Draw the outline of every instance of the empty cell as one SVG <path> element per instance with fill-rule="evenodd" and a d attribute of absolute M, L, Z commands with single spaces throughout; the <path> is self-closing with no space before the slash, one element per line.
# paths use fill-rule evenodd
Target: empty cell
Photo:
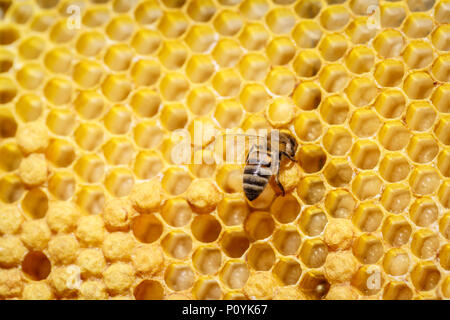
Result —
<path fill-rule="evenodd" d="M 35 219 L 39 219 L 44 217 L 47 212 L 48 208 L 48 197 L 46 193 L 40 189 L 36 188 L 28 191 L 24 197 L 22 201 L 22 207 L 25 213 L 29 215 L 30 218 Z"/>
<path fill-rule="evenodd" d="M 164 297 L 164 289 L 162 285 L 157 281 L 153 280 L 143 280 L 138 284 L 134 290 L 134 296 L 136 300 L 162 300 Z"/>
<path fill-rule="evenodd" d="M 367 202 L 363 202 L 357 207 L 352 219 L 354 225 L 364 232 L 375 232 L 380 226 L 384 216 L 383 212 L 379 206 L 373 202 L 369 201 Z"/>
<path fill-rule="evenodd" d="M 159 219 L 155 215 L 151 214 L 142 214 L 133 220 L 132 228 L 134 236 L 141 242 L 146 243 L 150 243 L 154 242 L 159 239 L 163 231 L 163 226 Z"/>
<path fill-rule="evenodd" d="M 303 145 L 300 149 L 298 153 L 299 164 L 303 170 L 307 173 L 312 173 L 320 171 L 324 166 L 326 162 L 327 157 L 325 153 L 320 146 L 312 145 Z"/>
<path fill-rule="evenodd" d="M 275 199 L 272 204 L 270 208 L 270 212 L 275 218 L 279 222 L 284 224 L 289 223 L 295 220 L 300 213 L 301 207 L 298 200 L 292 195 L 289 194 L 285 196 L 280 196 Z"/>
<path fill-rule="evenodd" d="M 220 224 L 216 219 L 216 218 L 210 215 L 200 215 L 195 217 L 191 225 L 192 233 L 196 239 L 202 242 L 213 242 L 218 238 L 222 228 Z"/>
<path fill-rule="evenodd" d="M 49 260 L 45 254 L 39 251 L 29 251 L 22 261 L 22 270 L 25 274 L 28 277 L 32 280 L 37 281 L 46 279 L 50 273 L 51 269 L 51 264 Z"/>
<path fill-rule="evenodd" d="M 235 230 L 237 231 L 225 231 L 220 241 L 221 246 L 223 249 L 225 254 L 231 258 L 238 258 L 242 256 L 246 252 L 249 247 L 250 243 L 248 238 L 244 231 Z"/>

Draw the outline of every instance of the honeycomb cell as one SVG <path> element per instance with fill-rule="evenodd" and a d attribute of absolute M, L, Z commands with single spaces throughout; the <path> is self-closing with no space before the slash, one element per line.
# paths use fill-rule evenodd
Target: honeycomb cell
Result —
<path fill-rule="evenodd" d="M 0 198 L 3 202 L 8 203 L 13 203 L 21 199 L 22 196 L 25 191 L 25 187 L 19 177 L 15 174 L 10 174 L 8 175 L 4 175 L 0 180 Z"/>
<path fill-rule="evenodd" d="M 8 142 L 0 146 L 0 154 L 2 154 L 2 158 L 0 160 L 0 169 L 4 170 L 5 171 L 13 171 L 18 168 L 20 164 L 23 157 L 22 153 L 17 144 L 13 142 Z"/>
<path fill-rule="evenodd" d="M 188 60 L 186 68 L 186 72 L 190 80 L 195 83 L 201 83 L 207 81 L 215 71 L 215 67 L 211 58 L 207 55 L 194 55 Z M 197 88 L 193 90 L 192 89 L 191 93 L 195 90 L 200 88 Z"/>
<path fill-rule="evenodd" d="M 96 56 L 101 53 L 101 52 L 105 46 L 106 42 L 103 34 L 95 31 L 86 32 L 79 36 L 76 43 L 76 48 L 77 52 L 85 56 L 92 57 Z M 54 62 L 50 61 L 48 62 L 52 65 L 54 65 Z M 60 73 L 63 70 L 61 69 Z"/>
<path fill-rule="evenodd" d="M 230 230 L 225 230 L 220 240 L 220 244 L 224 252 L 228 257 L 233 258 L 238 258 L 242 256 L 246 252 L 250 245 L 250 242 L 244 231 L 243 231 L 238 228 L 234 229 L 235 230 L 229 229 Z"/>
<path fill-rule="evenodd" d="M 373 23 L 370 22 L 369 17 L 359 17 L 350 22 L 345 30 L 346 33 L 354 44 L 363 44 L 369 42 L 373 38 L 374 38 L 376 34 L 377 28 L 373 28 Z"/>
<path fill-rule="evenodd" d="M 267 271 L 272 268 L 276 261 L 276 257 L 274 251 L 270 245 L 266 243 L 256 243 L 252 244 L 247 255 L 247 261 L 250 267 L 257 271 Z"/>
<path fill-rule="evenodd" d="M 377 294 L 382 288 L 386 279 L 378 266 L 371 265 L 367 265 L 360 268 L 356 273 L 352 279 L 351 284 L 358 289 L 365 295 L 369 296 Z"/>
<path fill-rule="evenodd" d="M 76 114 L 69 110 L 63 110 L 55 109 L 50 111 L 50 112 L 47 116 L 47 126 L 54 134 L 65 136 L 70 135 L 76 123 Z"/>
<path fill-rule="evenodd" d="M 165 282 L 169 288 L 175 291 L 181 291 L 189 289 L 193 286 L 195 280 L 195 276 L 191 268 L 187 265 L 179 263 L 171 263 L 167 268 L 165 272 L 164 277 Z"/>
<path fill-rule="evenodd" d="M 310 239 L 306 239 L 303 243 L 299 256 L 301 257 L 303 263 L 310 268 L 317 268 L 322 266 L 325 262 L 326 258 L 328 254 L 328 250 L 326 244 L 321 240 L 317 238 Z"/>
<path fill-rule="evenodd" d="M 348 152 L 352 145 L 352 137 L 350 133 L 346 129 L 341 127 L 335 126 L 330 128 L 325 134 L 323 138 L 323 144 L 326 150 L 332 155 L 336 156 L 340 156 L 344 155 Z"/>
<path fill-rule="evenodd" d="M 327 217 L 325 213 L 321 208 L 317 207 L 309 207 L 303 211 L 301 216 L 298 222 L 301 230 L 307 235 L 312 237 L 321 234 L 326 225 L 328 221 Z"/>
<path fill-rule="evenodd" d="M 300 197 L 305 203 L 310 204 L 315 204 L 321 201 L 324 196 L 326 191 L 325 186 L 323 182 L 319 177 L 314 177 L 312 176 L 301 179 L 297 187 L 297 192 Z"/>
<path fill-rule="evenodd" d="M 215 74 L 212 80 L 213 87 L 221 96 L 226 97 L 236 96 L 240 90 L 241 82 L 240 78 L 237 72 L 233 69 L 223 69 Z"/>
<path fill-rule="evenodd" d="M 435 20 L 441 23 L 450 23 L 449 16 L 450 10 L 448 1 L 441 1 L 436 5 L 434 15 Z"/>
<path fill-rule="evenodd" d="M 403 25 L 403 30 L 408 37 L 415 38 L 423 38 L 427 36 L 432 30 L 434 26 L 433 21 L 431 17 L 424 13 L 413 13 L 408 16 Z"/>
<path fill-rule="evenodd" d="M 217 208 L 218 214 L 221 219 L 225 225 L 230 226 L 241 225 L 249 214 L 249 207 L 245 201 L 237 197 L 226 197 L 218 204 Z"/>
<path fill-rule="evenodd" d="M 94 91 L 81 91 L 75 99 L 73 103 L 76 110 L 81 117 L 88 120 L 93 119 L 100 117 L 103 113 L 104 105 L 104 100 L 102 96 L 98 92 Z"/>
<path fill-rule="evenodd" d="M 275 247 L 281 254 L 286 255 L 296 255 L 301 243 L 301 239 L 300 235 L 295 227 L 286 227 L 276 231 L 273 236 L 273 243 Z"/>
<path fill-rule="evenodd" d="M 272 218 L 269 213 L 265 212 L 255 211 L 248 215 L 244 223 L 244 228 L 248 236 L 253 240 L 261 240 L 271 236 L 274 230 L 275 226 L 274 222 Z"/>
<path fill-rule="evenodd" d="M 404 66 L 402 62 L 394 59 L 387 59 L 378 63 L 375 69 L 374 76 L 377 81 L 381 86 L 388 87 L 396 87 L 402 80 L 404 73 Z M 393 96 L 391 99 L 395 99 Z"/>
<path fill-rule="evenodd" d="M 71 40 L 75 37 L 77 29 L 75 28 L 70 27 L 72 26 L 68 18 L 63 18 L 65 19 L 61 19 L 51 27 L 49 34 L 51 40 L 55 43 L 60 43 L 60 44 L 69 42 Z"/>
<path fill-rule="evenodd" d="M 353 251 L 354 255 L 358 258 L 361 263 L 368 264 L 374 264 L 384 255 L 383 249 L 383 245 L 380 239 L 372 235 L 368 234 L 363 234 L 357 239 L 353 245 Z"/>
<path fill-rule="evenodd" d="M 365 73 L 370 71 L 374 65 L 374 61 L 375 57 L 373 51 L 369 48 L 365 46 L 356 46 L 350 50 L 346 56 L 345 62 L 350 71 L 359 74 Z"/>
<path fill-rule="evenodd" d="M 195 238 L 200 241 L 207 243 L 215 241 L 219 236 L 222 228 L 219 222 L 213 216 L 207 215 L 202 215 L 194 218 L 191 227 L 192 233 Z"/>
<path fill-rule="evenodd" d="M 350 18 L 350 14 L 345 7 L 340 5 L 335 5 L 337 6 L 332 6 L 327 8 L 321 12 L 320 17 L 320 22 L 324 28 L 330 31 L 335 31 L 344 28 L 348 23 Z"/>
<path fill-rule="evenodd" d="M 48 208 L 48 196 L 43 190 L 38 188 L 34 188 L 27 192 L 22 200 L 22 207 L 24 211 L 30 218 L 35 219 L 39 219 L 44 217 L 47 212 Z"/>
<path fill-rule="evenodd" d="M 102 188 L 98 186 L 83 186 L 77 193 L 76 197 L 76 201 L 80 208 L 87 212 L 92 214 L 96 214 L 100 213 L 103 207 L 105 200 L 104 192 Z"/>
<path fill-rule="evenodd" d="M 223 294 L 219 285 L 216 280 L 212 279 L 205 278 L 198 280 L 194 286 L 193 291 L 194 297 L 199 300 L 217 300 L 221 299 Z"/>
<path fill-rule="evenodd" d="M 29 251 L 22 261 L 22 269 L 26 276 L 32 280 L 36 281 L 43 280 L 47 278 L 51 270 L 51 264 L 47 256 L 43 253 L 39 251 Z"/>
<path fill-rule="evenodd" d="M 269 39 L 269 34 L 262 24 L 256 23 L 248 23 L 243 29 L 239 36 L 240 43 L 248 50 L 255 51 L 261 50 L 266 46 Z M 273 51 L 276 48 L 272 48 Z M 268 46 L 267 50 L 270 48 Z M 269 53 L 269 51 L 266 52 Z"/>
<path fill-rule="evenodd" d="M 164 237 L 161 241 L 161 245 L 165 252 L 169 254 L 173 258 L 182 260 L 186 258 L 190 254 L 192 250 L 192 241 L 190 236 L 180 231 L 172 231 Z"/>
<path fill-rule="evenodd" d="M 243 54 L 242 50 L 237 41 L 230 39 L 222 39 L 218 41 L 212 52 L 212 55 L 217 63 L 222 67 L 228 68 L 229 67 L 233 67 Z"/>
<path fill-rule="evenodd" d="M 102 91 L 106 98 L 112 102 L 117 102 L 122 101 L 127 98 L 129 94 L 132 89 L 132 85 L 130 81 L 123 75 L 108 75 L 103 82 L 101 86 L 102 87 Z"/>
<path fill-rule="evenodd" d="M 293 285 L 297 283 L 300 278 L 302 271 L 300 264 L 296 260 L 287 258 L 287 259 L 281 258 L 274 268 L 273 272 L 278 279 L 285 285 Z"/>
<path fill-rule="evenodd" d="M 379 195 L 380 190 L 382 186 L 382 182 L 378 175 L 370 172 L 362 172 L 357 174 L 353 181 L 352 190 L 356 197 L 360 199 L 360 200 L 364 200 L 375 197 L 375 196 Z"/>
<path fill-rule="evenodd" d="M 306 272 L 300 281 L 299 286 L 302 291 L 309 297 L 313 299 L 319 300 L 326 296 L 330 289 L 330 284 L 321 272 L 313 270 L 309 270 L 311 271 Z"/>
<path fill-rule="evenodd" d="M 86 60 L 83 60 L 74 66 L 73 77 L 76 82 L 82 87 L 88 89 L 94 87 L 99 83 L 102 78 L 103 74 L 103 69 L 100 64 Z"/>
<path fill-rule="evenodd" d="M 450 154 L 448 150 L 444 150 L 439 154 L 438 158 L 437 165 L 440 171 L 445 177 L 449 177 L 450 175 Z"/>
<path fill-rule="evenodd" d="M 396 28 L 400 27 L 406 17 L 406 10 L 403 3 L 384 3 L 380 8 L 380 16 L 381 26 L 384 28 Z"/>
<path fill-rule="evenodd" d="M 160 46 L 162 41 L 158 31 L 143 29 L 138 30 L 132 38 L 131 45 L 136 52 L 142 55 L 148 55 L 154 53 Z"/>
<path fill-rule="evenodd" d="M 161 284 L 157 281 L 153 280 L 142 280 L 134 290 L 134 297 L 138 300 L 162 300 L 164 297 L 164 289 Z"/>
<path fill-rule="evenodd" d="M 53 139 L 49 144 L 46 150 L 46 158 L 53 163 L 56 167 L 67 167 L 71 165 L 76 158 L 76 151 L 73 145 L 69 142 L 65 140 L 59 139 Z"/>
<path fill-rule="evenodd" d="M 190 18 L 197 22 L 207 22 L 213 17 L 216 12 L 217 9 L 214 4 L 211 0 L 193 0 L 195 1 L 190 1 L 190 2 L 187 8 L 187 12 Z"/>
<path fill-rule="evenodd" d="M 292 36 L 295 41 L 299 47 L 304 48 L 314 48 L 318 44 L 320 40 L 322 35 L 322 31 L 320 27 L 317 23 L 313 21 L 304 20 L 298 23 L 297 23 L 292 32 Z"/>
<path fill-rule="evenodd" d="M 299 53 L 296 57 L 293 62 L 293 68 L 297 75 L 301 77 L 313 77 L 321 70 L 322 62 L 319 55 L 315 51 L 311 50 L 304 50 Z M 321 81 L 322 86 L 328 84 L 327 88 L 325 88 L 328 92 L 329 82 L 331 77 L 340 78 L 339 70 L 333 71 L 331 66 L 326 69 L 328 73 L 322 76 L 325 77 Z M 323 70 L 322 73 L 326 73 Z"/>
<path fill-rule="evenodd" d="M 239 68 L 240 72 L 244 79 L 249 80 L 256 81 L 264 79 L 268 71 L 269 67 L 269 62 L 266 57 L 260 54 L 254 53 L 250 53 L 241 58 L 239 64 Z"/>
<path fill-rule="evenodd" d="M 332 216 L 336 218 L 350 218 L 356 205 L 355 200 L 349 192 L 344 189 L 337 189 L 328 193 L 328 194 L 325 200 L 325 207 L 328 213 Z"/>
<path fill-rule="evenodd" d="M 108 24 L 105 29 L 106 33 L 111 40 L 118 41 L 123 41 L 127 40 L 131 36 L 134 31 L 134 25 L 133 21 L 129 16 L 124 15 L 122 16 L 118 16 L 111 20 Z"/>
<path fill-rule="evenodd" d="M 321 90 L 319 86 L 313 82 L 305 81 L 300 84 L 295 88 L 293 96 L 294 101 L 297 106 L 304 110 L 312 110 L 317 108 L 320 103 L 322 98 L 322 94 Z"/>
<path fill-rule="evenodd" d="M 222 128 L 233 128 L 240 125 L 239 124 L 242 117 L 242 110 L 240 105 L 237 101 L 233 100 L 223 100 L 217 104 L 216 109 L 214 116 Z"/>
<path fill-rule="evenodd" d="M 344 66 L 337 64 L 330 64 L 323 68 L 319 76 L 319 80 L 323 88 L 328 92 L 336 92 L 341 90 L 346 87 L 349 80 L 348 74 Z"/>
<path fill-rule="evenodd" d="M 448 44 L 448 40 L 449 36 L 448 33 L 450 29 L 450 25 L 449 27 L 448 24 L 443 24 L 435 29 L 431 36 L 431 38 L 432 42 L 436 49 L 443 51 L 449 51 L 450 49 L 450 45 Z"/>
<path fill-rule="evenodd" d="M 167 200 L 162 208 L 161 215 L 166 223 L 172 226 L 177 227 L 181 227 L 187 224 L 191 220 L 192 214 L 192 210 L 186 200 L 179 198 L 174 198 Z"/>
<path fill-rule="evenodd" d="M 396 153 L 387 153 L 381 161 L 379 168 L 381 176 L 386 180 L 390 182 L 397 182 L 402 180 L 406 178 L 411 170 L 411 166 L 406 158 L 400 154 Z"/>
<path fill-rule="evenodd" d="M 413 136 L 407 148 L 408 153 L 410 157 L 413 161 L 421 163 L 425 163 L 430 161 L 434 159 L 438 153 L 439 147 L 437 143 L 431 135 L 425 133 L 423 134 L 418 134 Z"/>
<path fill-rule="evenodd" d="M 380 130 L 378 137 L 380 142 L 384 148 L 390 151 L 397 151 L 403 149 L 410 142 L 410 138 L 411 134 L 408 129 L 404 126 L 402 122 L 398 121 L 387 121 Z"/>
<path fill-rule="evenodd" d="M 198 87 L 191 90 L 187 97 L 187 105 L 192 112 L 197 115 L 204 115 L 211 111 L 214 106 L 216 101 L 214 93 L 206 87 Z"/>
<path fill-rule="evenodd" d="M 96 27 L 104 25 L 109 19 L 110 18 L 108 9 L 106 8 L 98 8 L 94 7 L 94 8 L 87 9 L 82 19 L 82 23 L 87 26 L 90 27 Z"/>
<path fill-rule="evenodd" d="M 405 274 L 408 272 L 410 264 L 410 259 L 407 252 L 403 249 L 392 248 L 384 255 L 383 266 L 384 270 L 389 274 L 395 276 L 400 276 Z"/>
<path fill-rule="evenodd" d="M 266 52 L 273 65 L 283 65 L 289 63 L 294 56 L 296 50 L 294 45 L 291 39 L 287 37 L 279 37 L 272 40 L 268 45 Z"/>
<path fill-rule="evenodd" d="M 104 183 L 106 187 L 111 194 L 116 197 L 123 197 L 129 194 L 132 188 L 134 183 L 134 179 L 132 173 L 128 169 L 122 168 L 114 168 L 107 173 Z"/>
<path fill-rule="evenodd" d="M 31 60 L 34 59 L 38 59 L 39 57 L 45 49 L 45 43 L 43 39 L 41 37 L 37 36 L 32 36 L 21 41 L 21 42 L 18 47 L 18 52 L 21 56 L 22 58 Z"/>
<path fill-rule="evenodd" d="M 450 98 L 450 85 L 448 84 L 443 84 L 434 90 L 431 100 L 433 104 L 438 110 L 439 111 L 445 113 L 450 113 L 450 110 L 448 102 Z"/>
<path fill-rule="evenodd" d="M 168 169 L 163 173 L 162 184 L 164 189 L 168 192 L 173 195 L 178 195 L 182 193 L 187 190 L 187 189 L 191 183 L 192 179 L 190 175 L 182 169 L 173 167 Z"/>
<path fill-rule="evenodd" d="M 392 58 L 400 55 L 404 45 L 405 41 L 401 33 L 397 30 L 392 29 L 388 29 L 378 34 L 374 41 L 373 45 L 379 54 L 385 58 Z"/>
<path fill-rule="evenodd" d="M 215 274 L 219 269 L 222 263 L 222 259 L 220 250 L 215 247 L 210 247 L 204 246 L 206 247 L 201 247 L 196 250 L 193 255 L 193 260 L 195 268 L 202 274 L 211 275 Z"/>
<path fill-rule="evenodd" d="M 336 124 L 340 124 L 344 123 L 347 117 L 349 110 L 349 104 L 345 99 L 338 95 L 330 95 L 323 100 L 320 105 L 320 113 L 324 121 L 325 121 L 331 125 Z"/>
<path fill-rule="evenodd" d="M 323 58 L 328 61 L 335 61 L 339 59 L 344 56 L 347 50 L 348 46 L 347 39 L 342 35 L 335 33 L 334 34 L 330 34 L 323 37 L 320 43 L 318 48 L 320 51 Z"/>
<path fill-rule="evenodd" d="M 279 127 L 283 127 L 289 125 L 292 121 L 296 113 L 296 109 L 294 104 L 292 100 L 285 98 L 278 98 L 269 105 L 266 110 L 266 117 L 270 124 L 275 128 Z"/>
<path fill-rule="evenodd" d="M 358 136 L 362 138 L 371 136 L 375 134 L 378 130 L 381 125 L 381 121 L 380 120 L 375 112 L 369 109 L 360 109 L 355 111 L 352 116 L 350 120 L 350 127 L 354 133 Z"/>
<path fill-rule="evenodd" d="M 183 99 L 185 95 L 189 88 L 189 83 L 182 74 L 178 73 L 167 73 L 161 80 L 159 86 L 160 92 L 162 93 L 163 97 L 170 101 L 177 101 Z"/>
<path fill-rule="evenodd" d="M 316 140 L 322 133 L 322 125 L 318 116 L 314 113 L 303 112 L 298 115 L 294 121 L 294 128 L 297 135 L 301 140 L 310 141 Z M 325 148 L 329 151 L 327 147 Z"/>
<path fill-rule="evenodd" d="M 108 141 L 104 144 L 102 148 L 105 159 L 112 165 L 129 164 L 132 160 L 134 152 L 132 144 L 126 139 L 117 137 L 118 138 L 113 138 Z"/>
<path fill-rule="evenodd" d="M 381 203 L 387 211 L 394 213 L 400 213 L 404 211 L 409 204 L 411 199 L 411 195 L 409 190 L 409 186 L 401 184 L 388 184 L 385 188 L 382 194 L 381 199 Z"/>
<path fill-rule="evenodd" d="M 143 214 L 138 216 L 133 220 L 132 227 L 133 233 L 137 240 L 144 243 L 151 243 L 157 241 L 160 237 L 163 231 L 163 225 L 157 217 L 153 214 Z"/>
<path fill-rule="evenodd" d="M 412 231 L 411 227 L 407 220 L 403 216 L 397 215 L 390 215 L 383 221 L 382 231 L 384 240 L 388 241 L 391 245 L 395 247 L 399 247 L 405 244 L 409 241 Z"/>
<path fill-rule="evenodd" d="M 308 173 L 312 173 L 320 171 L 324 166 L 326 162 L 327 158 L 325 153 L 320 146 L 313 145 L 303 145 L 298 152 L 298 160 L 300 165 L 304 172 Z"/>
<path fill-rule="evenodd" d="M 132 58 L 133 54 L 133 50 L 129 46 L 121 44 L 117 44 L 109 47 L 105 54 L 104 59 L 105 64 L 113 71 L 124 71 L 128 69 L 131 63 Z"/>
<path fill-rule="evenodd" d="M 449 244 L 445 244 L 447 245 L 442 246 L 439 253 L 440 261 L 441 266 L 445 269 L 448 270 L 450 269 L 450 246 Z"/>
<path fill-rule="evenodd" d="M 289 33 L 295 24 L 295 17 L 292 11 L 286 8 L 275 8 L 271 10 L 266 14 L 266 22 L 269 27 L 271 31 L 277 34 L 284 34 Z"/>
<path fill-rule="evenodd" d="M 410 216 L 412 221 L 417 225 L 421 227 L 426 227 L 433 223 L 437 220 L 438 216 L 438 207 L 431 198 L 427 197 L 422 197 L 417 199 L 411 206 L 410 209 Z"/>
<path fill-rule="evenodd" d="M 232 36 L 236 34 L 243 26 L 243 22 L 240 16 L 237 12 L 229 10 L 222 10 L 214 19 L 213 24 L 215 28 L 221 35 L 226 36 Z"/>
<path fill-rule="evenodd" d="M 433 80 L 428 73 L 424 72 L 415 72 L 408 75 L 405 80 L 403 86 L 405 93 L 412 99 L 422 99 L 427 98 L 430 94 L 434 86 Z"/>
<path fill-rule="evenodd" d="M 99 182 L 103 179 L 104 173 L 104 168 L 105 166 L 103 160 L 95 154 L 88 154 L 81 157 L 75 164 L 74 168 L 76 173 L 84 180 L 89 183 Z"/>
<path fill-rule="evenodd" d="M 439 249 L 439 239 L 437 235 L 432 231 L 428 229 L 421 229 L 413 234 L 411 245 L 411 249 L 412 253 L 421 259 L 428 259 L 436 256 Z"/>
<path fill-rule="evenodd" d="M 448 82 L 450 81 L 450 77 L 448 76 L 449 72 L 450 64 L 450 55 L 443 55 L 439 57 L 438 57 L 433 64 L 432 69 L 433 74 L 435 78 L 443 82 Z"/>
<path fill-rule="evenodd" d="M 412 270 L 411 275 L 412 282 L 417 290 L 422 291 L 428 291 L 436 287 L 441 278 L 441 273 L 434 264 L 430 261 L 423 261 L 418 263 Z"/>
<path fill-rule="evenodd" d="M 364 232 L 373 232 L 377 230 L 381 224 L 384 215 L 381 209 L 378 205 L 373 202 L 362 202 L 356 209 L 352 219 L 354 225 Z"/>
<path fill-rule="evenodd" d="M 59 171 L 53 173 L 48 182 L 48 189 L 57 199 L 62 200 L 66 200 L 70 199 L 73 195 L 75 191 L 76 185 L 76 181 L 74 175 L 69 171 Z"/>
<path fill-rule="evenodd" d="M 421 41 L 413 41 L 407 45 L 405 49 L 403 54 L 403 58 L 405 62 L 410 68 L 414 69 L 418 69 L 423 68 L 429 65 L 433 60 L 433 49 L 431 45 L 425 42 Z"/>
<path fill-rule="evenodd" d="M 308 0 L 304 1 L 301 1 L 296 4 L 294 8 L 295 12 L 299 15 L 299 17 L 307 19 L 312 19 L 316 17 L 320 12 L 323 6 L 322 2 L 317 0 Z"/>
<path fill-rule="evenodd" d="M 249 272 L 247 264 L 242 262 L 241 260 L 229 260 L 221 270 L 221 279 L 229 288 L 234 289 L 239 289 L 243 287 L 246 283 L 249 277 L 250 272 Z"/>

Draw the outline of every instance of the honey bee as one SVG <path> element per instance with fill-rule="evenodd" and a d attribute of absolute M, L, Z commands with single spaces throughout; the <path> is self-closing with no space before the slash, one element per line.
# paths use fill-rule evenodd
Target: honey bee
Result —
<path fill-rule="evenodd" d="M 294 136 L 289 133 L 274 130 L 270 132 L 270 136 L 265 139 L 264 143 L 252 145 L 246 157 L 243 179 L 243 188 L 245 195 L 249 201 L 256 199 L 263 191 L 272 176 L 275 176 L 275 181 L 281 190 L 283 195 L 285 195 L 285 191 L 279 180 L 279 175 L 280 165 L 283 155 L 290 160 L 296 162 L 295 156 L 298 144 Z"/>

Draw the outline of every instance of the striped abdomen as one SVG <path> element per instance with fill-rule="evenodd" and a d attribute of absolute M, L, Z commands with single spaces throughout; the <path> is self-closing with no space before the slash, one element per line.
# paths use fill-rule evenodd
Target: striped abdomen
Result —
<path fill-rule="evenodd" d="M 254 148 L 255 150 L 250 151 L 247 157 L 246 164 L 244 169 L 243 180 L 243 189 L 245 194 L 247 198 L 251 201 L 255 199 L 261 194 L 268 182 L 272 175 L 271 166 L 271 157 L 269 151 L 261 151 L 257 149 L 259 148 Z"/>

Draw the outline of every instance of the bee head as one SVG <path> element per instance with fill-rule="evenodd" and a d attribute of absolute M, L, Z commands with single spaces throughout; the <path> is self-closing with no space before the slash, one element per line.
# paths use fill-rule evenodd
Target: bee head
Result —
<path fill-rule="evenodd" d="M 280 141 L 285 141 L 285 151 L 290 157 L 294 158 L 296 153 L 298 144 L 296 139 L 292 134 L 285 132 L 280 132 Z"/>

